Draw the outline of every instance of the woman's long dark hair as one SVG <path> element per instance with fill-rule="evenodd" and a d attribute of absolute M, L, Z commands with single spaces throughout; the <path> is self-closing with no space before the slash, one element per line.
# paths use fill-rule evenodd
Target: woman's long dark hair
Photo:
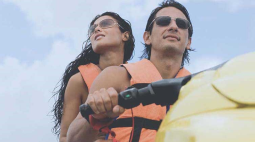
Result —
<path fill-rule="evenodd" d="M 95 53 L 92 48 L 89 38 L 84 42 L 85 47 L 83 47 L 82 52 L 77 56 L 75 60 L 68 64 L 66 68 L 62 78 L 58 84 L 61 84 L 55 88 L 53 97 L 57 97 L 57 99 L 53 106 L 52 112 L 54 113 L 53 117 L 55 124 L 52 130 L 53 132 L 59 136 L 60 132 L 60 127 L 63 111 L 64 96 L 68 81 L 73 75 L 79 72 L 78 67 L 81 65 L 83 65 L 91 63 L 98 64 L 100 55 Z M 90 26 L 94 24 L 94 23 L 99 17 L 104 16 L 110 16 L 115 19 L 118 23 L 123 29 L 119 27 L 120 31 L 123 33 L 127 31 L 129 32 L 129 37 L 128 41 L 125 42 L 124 47 L 124 56 L 123 63 L 124 63 L 132 58 L 134 47 L 135 40 L 132 31 L 130 22 L 121 18 L 117 13 L 111 12 L 105 12 L 104 14 L 98 15 L 91 21 Z M 60 90 L 55 91 L 58 87 L 59 89 Z"/>

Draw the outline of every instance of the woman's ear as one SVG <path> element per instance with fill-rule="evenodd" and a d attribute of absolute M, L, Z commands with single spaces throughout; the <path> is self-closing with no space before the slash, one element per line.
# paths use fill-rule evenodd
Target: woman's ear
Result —
<path fill-rule="evenodd" d="M 151 45 L 150 34 L 150 32 L 146 31 L 145 31 L 143 35 L 144 43 L 147 45 Z"/>
<path fill-rule="evenodd" d="M 128 41 L 129 39 L 129 34 L 131 34 L 127 31 L 123 33 L 122 36 L 122 40 L 124 41 Z"/>

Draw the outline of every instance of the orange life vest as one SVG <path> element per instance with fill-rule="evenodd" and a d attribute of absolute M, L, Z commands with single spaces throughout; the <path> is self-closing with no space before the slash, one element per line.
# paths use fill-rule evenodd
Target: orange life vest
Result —
<path fill-rule="evenodd" d="M 134 108 L 133 109 L 133 115 L 135 119 L 134 127 L 133 142 L 138 142 L 136 141 L 145 142 L 154 142 L 155 140 L 157 130 L 163 118 L 165 117 L 166 113 L 166 107 L 163 107 L 159 105 L 153 104 L 145 106 L 141 106 L 143 105 L 141 103 L 140 105 Z M 149 60 L 145 59 L 144 59 L 140 61 L 139 62 L 127 64 L 123 64 L 123 65 L 131 76 L 130 83 L 131 86 L 138 83 L 149 83 L 157 81 L 162 80 L 162 78 L 160 74 L 156 68 Z M 113 123 L 112 127 L 112 131 L 116 132 L 116 136 L 115 138 L 121 142 L 125 142 L 129 141 L 131 132 L 132 130 L 132 120 L 131 109 L 126 109 L 124 113 L 119 116 L 117 120 Z M 176 77 L 181 77 L 185 76 L 190 75 L 190 72 L 183 68 L 177 73 Z M 111 139 L 111 137 L 108 138 Z"/>
<path fill-rule="evenodd" d="M 89 90 L 94 80 L 99 74 L 101 71 L 101 69 L 96 65 L 92 63 L 89 64 L 83 65 L 82 65 L 78 67 L 79 70 L 88 88 L 88 90 Z"/>

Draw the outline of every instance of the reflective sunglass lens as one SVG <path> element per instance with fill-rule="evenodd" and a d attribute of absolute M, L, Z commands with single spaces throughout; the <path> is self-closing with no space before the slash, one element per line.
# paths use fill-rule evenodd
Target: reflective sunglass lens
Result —
<path fill-rule="evenodd" d="M 110 19 L 106 19 L 102 21 L 99 23 L 99 24 L 101 28 L 105 28 L 110 27 L 114 24 L 114 21 Z"/>
<path fill-rule="evenodd" d="M 109 19 L 104 19 L 106 20 L 102 20 L 99 24 L 99 26 L 102 28 L 109 28 L 113 26 L 115 22 L 113 21 L 115 20 Z M 89 36 L 90 36 L 94 33 L 95 29 L 98 25 L 98 24 L 93 24 L 95 25 L 91 25 L 89 29 Z"/>
<path fill-rule="evenodd" d="M 171 18 L 169 17 L 160 17 L 156 19 L 156 24 L 160 26 L 166 26 L 170 24 Z"/>
<path fill-rule="evenodd" d="M 171 17 L 166 16 L 163 16 L 156 18 L 155 21 L 157 25 L 162 26 L 167 26 L 169 25 L 171 21 Z M 186 20 L 181 18 L 176 18 L 176 20 L 175 20 L 178 27 L 182 29 L 188 29 L 190 25 L 189 21 Z"/>
<path fill-rule="evenodd" d="M 177 18 L 176 21 L 176 23 L 179 28 L 186 29 L 189 27 L 189 22 L 183 19 Z"/>

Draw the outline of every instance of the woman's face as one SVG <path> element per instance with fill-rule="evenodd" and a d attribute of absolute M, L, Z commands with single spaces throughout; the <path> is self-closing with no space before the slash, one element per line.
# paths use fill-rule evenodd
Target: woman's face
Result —
<path fill-rule="evenodd" d="M 94 52 L 98 54 L 102 54 L 106 52 L 104 51 L 111 50 L 117 50 L 121 48 L 122 45 L 124 48 L 124 42 L 122 36 L 122 34 L 120 30 L 116 20 L 110 16 L 102 16 L 93 23 L 98 25 L 95 28 L 93 33 L 91 33 L 90 39 Z M 112 27 L 104 28 L 100 27 L 99 24 L 102 21 L 106 19 L 111 19 L 115 22 Z"/>

